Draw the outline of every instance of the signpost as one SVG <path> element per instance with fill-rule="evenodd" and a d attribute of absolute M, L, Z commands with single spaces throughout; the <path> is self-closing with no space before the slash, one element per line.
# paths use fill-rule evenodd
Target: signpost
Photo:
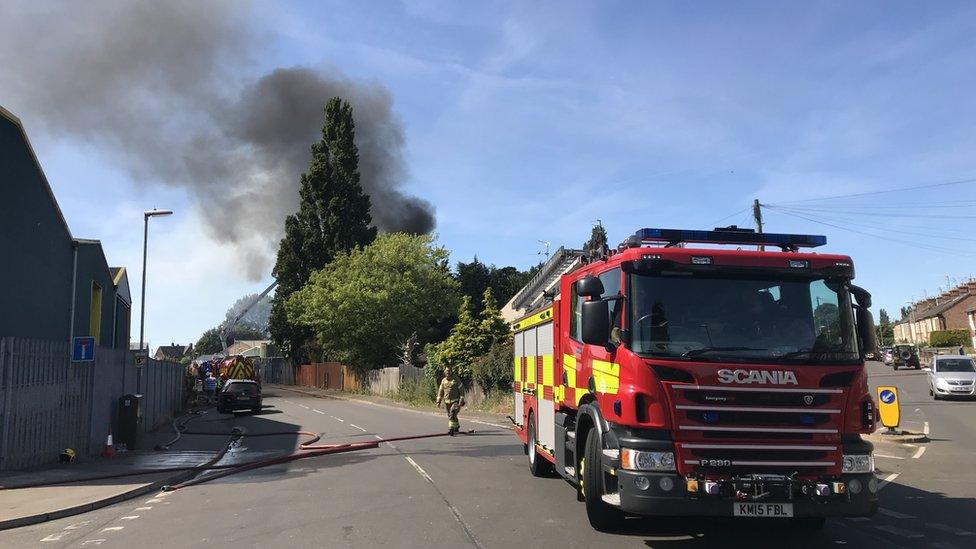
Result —
<path fill-rule="evenodd" d="M 95 349 L 95 338 L 91 336 L 73 337 L 72 354 L 72 362 L 90 362 L 94 361 Z"/>
<path fill-rule="evenodd" d="M 879 414 L 882 425 L 888 428 L 888 433 L 894 433 L 900 422 L 900 410 L 898 398 L 898 391 L 897 387 L 891 386 L 879 386 L 877 389 Z"/>

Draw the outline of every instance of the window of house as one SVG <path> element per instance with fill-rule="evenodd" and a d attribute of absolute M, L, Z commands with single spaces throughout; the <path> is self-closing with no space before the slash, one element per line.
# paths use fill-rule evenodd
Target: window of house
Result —
<path fill-rule="evenodd" d="M 89 335 L 94 338 L 97 345 L 100 340 L 100 333 L 102 313 L 102 289 L 97 283 L 92 282 L 90 307 Z"/>

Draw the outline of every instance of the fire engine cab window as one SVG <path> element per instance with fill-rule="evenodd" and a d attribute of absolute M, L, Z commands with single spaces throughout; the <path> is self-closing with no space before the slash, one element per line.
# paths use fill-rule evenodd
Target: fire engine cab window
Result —
<path fill-rule="evenodd" d="M 806 363 L 831 363 L 856 361 L 859 357 L 852 305 L 848 291 L 842 285 L 822 280 L 780 280 L 729 278 L 698 276 L 633 275 L 630 313 L 634 333 L 633 350 L 641 354 L 685 359 Z"/>
<path fill-rule="evenodd" d="M 613 269 L 598 275 L 604 287 L 603 297 L 607 297 L 619 294 L 621 290 L 621 273 L 620 269 Z M 610 303 L 610 311 L 611 341 L 617 344 L 620 340 L 621 315 L 623 301 L 614 301 Z"/>
<path fill-rule="evenodd" d="M 575 283 L 571 286 L 570 307 L 570 316 L 569 329 L 570 337 L 577 341 L 582 341 L 582 335 L 581 330 L 582 324 L 581 320 L 582 316 L 582 308 L 581 306 L 582 298 L 577 292 L 577 284 Z"/>

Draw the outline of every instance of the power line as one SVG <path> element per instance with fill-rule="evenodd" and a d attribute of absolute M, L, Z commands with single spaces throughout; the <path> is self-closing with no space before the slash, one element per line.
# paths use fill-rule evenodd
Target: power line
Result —
<path fill-rule="evenodd" d="M 976 183 L 976 178 L 938 183 L 890 189 L 886 190 L 855 193 L 825 197 L 807 199 L 784 202 L 780 204 L 792 204 L 848 198 L 908 191 L 941 187 L 971 183 Z"/>
<path fill-rule="evenodd" d="M 799 212 L 818 213 L 828 213 L 837 212 L 837 209 L 825 207 L 821 208 L 809 208 L 789 207 L 766 204 L 762 205 L 769 208 L 777 207 L 783 210 L 787 210 Z M 891 217 L 891 213 L 863 210 L 844 210 L 843 213 L 854 214 L 860 216 Z M 939 214 L 939 219 L 976 219 L 976 215 L 959 215 Z M 898 213 L 898 217 L 921 218 L 930 218 L 934 215 L 931 213 L 915 214 L 911 213 Z"/>
<path fill-rule="evenodd" d="M 976 242 L 976 238 L 970 238 L 955 236 L 949 236 L 922 232 L 935 227 L 926 227 L 916 230 L 902 230 L 893 228 L 886 226 L 867 224 L 859 221 L 852 221 L 846 218 L 839 218 L 835 216 L 830 217 L 821 217 L 821 219 L 838 222 L 857 227 L 903 234 L 933 238 L 948 240 L 956 240 L 961 241 Z M 795 211 L 781 208 L 769 208 L 775 211 L 779 211 L 785 213 Z M 965 234 L 972 234 L 968 230 Z"/>
<path fill-rule="evenodd" d="M 783 214 L 795 217 L 819 224 L 862 235 L 880 239 L 925 250 L 971 256 L 973 254 L 952 249 L 893 238 L 847 227 L 826 221 L 816 219 L 799 214 L 786 211 L 779 209 L 769 208 Z"/>

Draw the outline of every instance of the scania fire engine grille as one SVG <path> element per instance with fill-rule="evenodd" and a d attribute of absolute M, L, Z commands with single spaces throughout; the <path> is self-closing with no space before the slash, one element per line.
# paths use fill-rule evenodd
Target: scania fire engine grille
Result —
<path fill-rule="evenodd" d="M 844 388 L 820 388 L 812 389 L 788 388 L 709 386 L 686 384 L 670 384 L 676 433 L 677 456 L 683 472 L 732 474 L 753 473 L 818 475 L 828 473 L 838 466 L 839 454 L 838 445 L 844 398 Z"/>

